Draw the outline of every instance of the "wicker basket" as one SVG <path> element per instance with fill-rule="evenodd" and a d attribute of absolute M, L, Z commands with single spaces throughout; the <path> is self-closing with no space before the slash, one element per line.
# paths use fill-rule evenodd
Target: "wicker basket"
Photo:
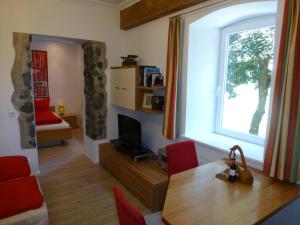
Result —
<path fill-rule="evenodd" d="M 237 163 L 237 166 L 238 180 L 243 183 L 248 184 L 252 184 L 254 180 L 254 179 L 250 171 L 247 166 L 245 158 L 242 150 L 240 146 L 236 145 L 230 149 L 229 157 L 229 161 L 233 160 L 232 159 L 232 154 L 237 150 L 239 151 L 242 162 L 243 163 Z"/>

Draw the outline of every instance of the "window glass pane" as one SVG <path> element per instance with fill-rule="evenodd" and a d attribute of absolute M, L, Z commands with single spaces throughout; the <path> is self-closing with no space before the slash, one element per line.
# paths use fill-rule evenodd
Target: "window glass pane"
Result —
<path fill-rule="evenodd" d="M 266 131 L 271 81 L 271 77 L 273 64 L 274 40 L 275 27 L 264 27 L 259 29 L 237 32 L 228 34 L 226 38 L 227 43 L 225 57 L 225 73 L 223 99 L 223 104 L 220 125 L 221 129 L 227 129 L 233 131 L 249 134 L 265 138 Z"/>

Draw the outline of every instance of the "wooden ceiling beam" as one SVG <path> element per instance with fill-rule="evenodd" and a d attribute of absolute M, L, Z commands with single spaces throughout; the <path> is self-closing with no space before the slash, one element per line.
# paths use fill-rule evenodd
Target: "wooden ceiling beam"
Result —
<path fill-rule="evenodd" d="M 142 0 L 120 11 L 120 29 L 127 30 L 159 18 L 195 5 L 210 0 Z"/>

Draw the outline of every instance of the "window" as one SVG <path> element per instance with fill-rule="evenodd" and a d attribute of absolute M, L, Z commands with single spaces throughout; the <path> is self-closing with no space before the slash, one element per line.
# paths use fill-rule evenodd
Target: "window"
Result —
<path fill-rule="evenodd" d="M 181 125 L 182 136 L 194 140 L 213 150 L 221 151 L 221 153 L 204 151 L 208 159 L 215 159 L 223 156 L 225 152 L 234 145 L 241 145 L 246 159 L 252 159 L 252 167 L 261 168 L 264 155 L 264 145 L 268 121 L 270 97 L 273 87 L 266 88 L 263 94 L 267 94 L 265 101 L 264 113 L 259 124 L 257 136 L 249 132 L 252 118 L 257 107 L 259 90 L 257 84 L 249 77 L 257 66 L 255 58 L 250 56 L 247 48 L 243 47 L 240 55 L 234 51 L 234 47 L 238 49 L 244 44 L 246 35 L 258 35 L 258 31 L 269 34 L 261 41 L 271 41 L 272 50 L 267 65 L 268 79 L 271 75 L 273 60 L 274 31 L 277 1 L 263 1 L 232 5 L 227 7 L 223 7 L 204 16 L 200 14 L 187 16 L 185 20 L 185 32 L 184 36 L 183 73 L 182 91 L 184 94 L 181 100 L 183 107 Z M 235 62 L 241 62 L 246 60 L 252 63 L 249 71 L 244 69 L 244 75 L 248 75 L 246 80 L 238 80 L 242 77 L 232 75 L 241 73 L 241 63 L 238 67 Z M 254 50 L 264 46 L 252 45 Z M 265 56 L 266 52 L 262 52 L 260 56 Z M 269 81 L 268 86 L 273 82 Z"/>
<path fill-rule="evenodd" d="M 229 27 L 222 29 L 221 40 L 220 68 L 218 85 L 217 108 L 215 127 L 215 132 L 221 134 L 253 143 L 263 145 L 265 138 L 267 126 L 271 79 L 273 64 L 274 44 L 275 28 L 274 21 L 270 20 L 250 19 L 252 20 L 245 20 Z"/>

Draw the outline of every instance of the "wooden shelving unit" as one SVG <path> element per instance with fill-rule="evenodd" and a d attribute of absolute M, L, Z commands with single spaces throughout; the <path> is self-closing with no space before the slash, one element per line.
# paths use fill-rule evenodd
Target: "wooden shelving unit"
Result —
<path fill-rule="evenodd" d="M 140 111 L 151 114 L 161 114 L 165 113 L 161 110 L 156 110 L 145 108 L 142 107 L 144 93 L 152 93 L 156 91 L 161 91 L 165 90 L 165 87 L 163 86 L 156 86 L 150 87 L 142 86 L 138 86 L 137 88 L 138 98 L 137 105 L 136 107 L 138 111 Z"/>
<path fill-rule="evenodd" d="M 139 74 L 139 67 L 112 67 L 111 70 L 111 102 L 113 105 L 125 108 L 132 110 L 136 110 L 137 88 L 137 82 L 138 77 L 137 74 Z"/>
<path fill-rule="evenodd" d="M 140 111 L 151 114 L 162 114 L 164 110 L 154 110 L 142 107 L 143 105 L 144 94 L 149 93 L 161 95 L 164 95 L 163 92 L 166 88 L 163 86 L 154 86 L 150 87 L 146 86 L 140 86 L 140 66 L 133 66 L 131 67 L 111 67 L 112 71 L 111 76 L 111 82 L 112 88 L 111 92 L 112 100 L 112 104 L 120 107 L 127 108 L 127 109 Z M 162 93 L 158 93 L 162 91 Z"/>

